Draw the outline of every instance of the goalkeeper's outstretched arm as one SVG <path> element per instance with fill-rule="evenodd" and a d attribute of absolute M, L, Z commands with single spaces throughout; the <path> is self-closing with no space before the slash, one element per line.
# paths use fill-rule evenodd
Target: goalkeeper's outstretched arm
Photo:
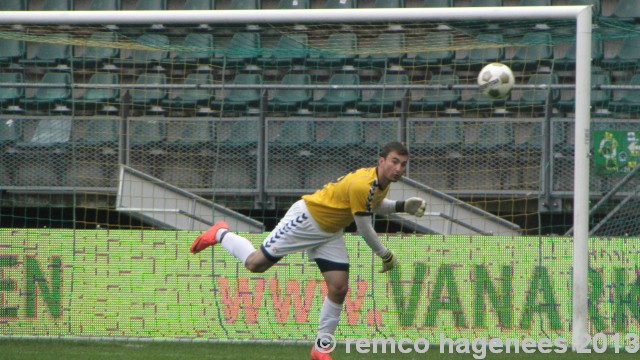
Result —
<path fill-rule="evenodd" d="M 374 210 L 374 212 L 383 215 L 402 212 L 419 217 L 423 216 L 426 208 L 426 203 L 423 199 L 416 197 L 412 197 L 402 201 L 398 201 L 387 199 L 383 199 Z"/>
<path fill-rule="evenodd" d="M 385 272 L 391 270 L 396 265 L 397 259 L 394 253 L 380 242 L 379 238 L 372 225 L 372 215 L 368 214 L 355 215 L 354 218 L 358 231 L 368 245 L 383 261 L 383 268 L 378 272 Z"/>

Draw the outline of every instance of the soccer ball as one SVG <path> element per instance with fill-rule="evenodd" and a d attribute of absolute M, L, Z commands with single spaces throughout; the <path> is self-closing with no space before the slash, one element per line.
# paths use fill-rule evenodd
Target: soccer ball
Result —
<path fill-rule="evenodd" d="M 477 81 L 478 83 L 480 92 L 484 95 L 492 99 L 503 99 L 509 95 L 515 82 L 515 78 L 511 70 L 508 66 L 501 63 L 490 63 L 482 68 L 478 75 Z"/>

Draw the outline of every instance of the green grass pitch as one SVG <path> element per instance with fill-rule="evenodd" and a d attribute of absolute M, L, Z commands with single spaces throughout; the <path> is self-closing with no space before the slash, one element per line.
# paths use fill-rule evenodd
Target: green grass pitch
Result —
<path fill-rule="evenodd" d="M 309 359 L 310 345 L 238 343 L 159 342 L 131 341 L 108 341 L 17 339 L 0 338 L 1 359 L 6 360 L 19 359 L 50 360 L 92 360 L 125 359 L 129 360 L 148 359 L 158 360 L 167 359 L 191 360 L 220 359 L 264 360 L 271 359 Z M 344 346 L 338 346 L 332 355 L 334 359 L 400 359 L 404 360 L 421 359 L 477 359 L 471 354 L 440 354 L 438 346 L 434 344 L 426 354 L 411 353 L 407 354 L 374 353 L 364 354 L 355 353 L 354 348 L 348 355 Z M 540 359 L 552 357 L 560 359 L 636 359 L 638 355 L 621 352 L 617 354 L 611 350 L 604 354 L 576 354 L 568 352 L 564 354 L 495 354 L 487 353 L 486 359 L 511 359 L 515 358 L 532 359 Z"/>

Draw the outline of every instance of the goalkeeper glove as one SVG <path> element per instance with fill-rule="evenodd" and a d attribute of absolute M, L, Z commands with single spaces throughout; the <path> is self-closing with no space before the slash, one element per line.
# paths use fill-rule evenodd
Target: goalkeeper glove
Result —
<path fill-rule="evenodd" d="M 404 201 L 404 210 L 406 213 L 420 217 L 424 215 L 426 204 L 425 200 L 417 197 L 412 197 Z"/>
<path fill-rule="evenodd" d="M 386 253 L 382 256 L 381 257 L 383 262 L 382 266 L 383 265 L 381 270 L 379 270 L 379 273 L 383 273 L 388 271 L 394 268 L 394 267 L 397 263 L 397 258 L 396 256 L 391 250 L 387 249 Z"/>

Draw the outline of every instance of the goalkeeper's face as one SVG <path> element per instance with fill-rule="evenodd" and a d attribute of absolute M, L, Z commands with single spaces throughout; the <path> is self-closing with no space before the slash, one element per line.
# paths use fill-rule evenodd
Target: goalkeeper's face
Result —
<path fill-rule="evenodd" d="M 391 151 L 386 157 L 382 157 L 379 159 L 378 170 L 378 179 L 380 183 L 384 186 L 391 182 L 396 182 L 404 175 L 408 161 L 408 155 L 401 155 L 394 151 Z"/>

